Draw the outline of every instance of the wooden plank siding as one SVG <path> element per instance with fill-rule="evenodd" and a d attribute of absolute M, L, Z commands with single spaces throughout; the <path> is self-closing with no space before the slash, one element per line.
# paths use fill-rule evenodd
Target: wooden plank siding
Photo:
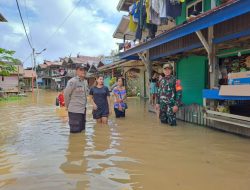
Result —
<path fill-rule="evenodd" d="M 157 58 L 166 57 L 167 57 L 171 54 L 172 55 L 179 53 L 186 52 L 187 48 L 191 48 L 195 49 L 199 47 L 193 46 L 194 45 L 201 45 L 200 47 L 204 47 L 201 44 L 201 43 L 196 34 L 194 33 L 191 34 L 183 37 L 150 49 L 149 54 L 150 52 L 150 59 L 153 60 Z M 242 15 L 229 20 L 223 22 L 214 26 L 214 38 L 216 39 L 224 37 L 230 35 L 245 31 L 250 29 L 250 13 L 249 13 Z M 205 29 L 201 31 L 207 40 L 208 29 Z"/>
<path fill-rule="evenodd" d="M 162 55 L 166 56 L 169 53 L 173 52 L 182 53 L 177 51 L 182 51 L 182 50 L 191 46 L 195 44 L 199 44 L 202 45 L 199 39 L 195 33 L 193 33 L 191 34 L 178 39 L 172 41 L 168 43 L 163 44 L 154 48 L 150 49 L 149 53 L 150 55 L 150 59 L 153 58 L 158 57 Z M 208 34 L 206 30 L 203 30 L 202 32 L 206 39 Z"/>
<path fill-rule="evenodd" d="M 18 76 L 6 76 L 4 77 L 0 77 L 0 87 L 4 90 L 6 91 L 11 90 L 11 91 L 13 90 L 17 90 L 18 84 Z"/>
<path fill-rule="evenodd" d="M 229 20 L 223 22 L 214 26 L 214 36 L 215 38 L 219 38 L 228 35 L 238 33 L 242 31 L 246 30 L 250 28 L 250 13 L 249 13 L 242 15 Z"/>

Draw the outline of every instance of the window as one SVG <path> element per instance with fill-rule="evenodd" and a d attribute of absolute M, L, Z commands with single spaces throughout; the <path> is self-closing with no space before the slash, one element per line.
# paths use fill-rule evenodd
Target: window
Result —
<path fill-rule="evenodd" d="M 192 16 L 196 16 L 202 13 L 203 11 L 203 0 L 199 0 L 197 1 L 196 1 L 188 5 L 187 6 L 186 14 L 188 18 Z"/>

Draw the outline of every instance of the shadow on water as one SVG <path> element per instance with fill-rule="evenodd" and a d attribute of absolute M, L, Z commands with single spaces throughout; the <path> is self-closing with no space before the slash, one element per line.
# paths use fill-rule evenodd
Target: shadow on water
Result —
<path fill-rule="evenodd" d="M 54 105 L 56 93 L 41 90 L 38 95 L 30 96 L 20 101 L 0 104 L 0 188 L 4 190 L 15 190 L 24 189 L 28 190 L 53 189 L 67 190 L 71 189 L 78 190 L 119 190 L 154 189 L 159 190 L 166 189 L 177 190 L 182 189 L 186 190 L 201 189 L 205 190 L 218 189 L 236 190 L 234 189 L 248 190 L 250 186 L 250 150 L 250 141 L 240 137 L 180 122 L 178 127 L 174 128 L 160 124 L 155 115 L 148 112 L 145 102 L 137 98 L 129 98 L 129 107 L 126 118 L 117 120 L 112 116 L 109 121 L 109 125 L 105 126 L 97 125 L 91 115 L 91 108 L 88 109 L 87 124 L 85 132 L 80 134 L 69 134 L 68 119 L 66 111 L 62 108 L 58 108 Z"/>

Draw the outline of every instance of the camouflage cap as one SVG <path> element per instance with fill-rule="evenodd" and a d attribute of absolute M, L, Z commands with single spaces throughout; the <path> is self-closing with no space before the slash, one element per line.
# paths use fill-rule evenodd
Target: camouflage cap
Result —
<path fill-rule="evenodd" d="M 163 65 L 163 69 L 167 68 L 172 69 L 173 69 L 173 66 L 169 63 L 167 63 Z"/>

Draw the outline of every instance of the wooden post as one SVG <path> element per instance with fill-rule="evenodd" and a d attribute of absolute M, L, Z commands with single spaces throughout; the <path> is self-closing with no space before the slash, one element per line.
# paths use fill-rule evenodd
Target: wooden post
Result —
<path fill-rule="evenodd" d="M 33 71 L 32 74 L 32 94 L 34 91 L 34 80 Z"/>
<path fill-rule="evenodd" d="M 214 43 L 213 44 L 214 34 L 214 30 L 213 26 L 212 26 L 208 28 L 208 40 L 206 40 L 201 31 L 197 31 L 196 33 L 198 37 L 202 43 L 208 54 L 209 66 L 210 88 L 212 88 L 216 86 L 218 82 L 217 80 L 218 76 L 218 67 L 216 55 L 216 47 Z"/>
<path fill-rule="evenodd" d="M 147 97 L 148 95 L 150 99 L 150 89 L 148 87 L 148 81 L 152 76 L 151 77 L 152 73 L 152 63 L 149 58 L 149 50 L 147 50 L 146 53 L 138 53 L 138 55 L 142 61 L 146 69 L 146 81 L 145 79 L 146 85 L 145 83 L 147 95 Z"/>
<path fill-rule="evenodd" d="M 210 69 L 209 67 L 210 75 L 210 88 L 211 88 L 215 87 L 218 83 L 218 68 L 216 54 L 216 48 L 214 43 L 213 45 L 214 34 L 214 30 L 213 26 L 212 26 L 208 28 L 208 37 L 209 53 L 208 57 L 209 59 L 209 63 Z"/>
<path fill-rule="evenodd" d="M 208 40 L 204 37 L 201 31 L 197 31 L 196 33 L 198 37 L 202 43 L 208 54 L 208 58 L 209 64 L 208 63 L 209 69 L 209 85 L 210 89 L 211 89 L 217 86 L 218 82 L 218 72 L 219 70 L 216 55 L 216 47 L 214 43 L 213 44 L 214 34 L 214 27 L 212 26 L 208 28 Z M 215 107 L 215 103 L 214 101 L 210 101 L 210 107 L 216 108 Z"/>

